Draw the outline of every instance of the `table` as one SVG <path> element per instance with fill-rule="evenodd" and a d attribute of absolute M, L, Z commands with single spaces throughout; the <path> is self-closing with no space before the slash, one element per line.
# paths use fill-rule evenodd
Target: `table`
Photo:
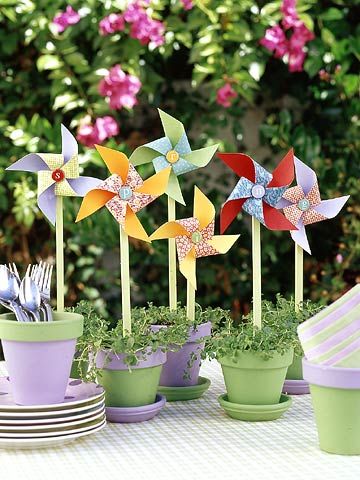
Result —
<path fill-rule="evenodd" d="M 97 434 L 74 442 L 66 446 L 49 449 L 18 451 L 0 450 L 0 480 L 58 480 L 92 479 L 133 480 L 165 479 L 178 480 L 182 479 L 231 480 L 280 480 L 284 479 L 319 480 L 360 480 L 360 456 L 350 457 L 327 454 L 319 450 L 311 405 L 310 394 L 293 398 L 293 407 L 280 419 L 272 422 L 254 423 L 242 422 L 228 418 L 218 404 L 217 396 L 225 391 L 220 366 L 213 360 L 202 365 L 202 375 L 212 379 L 212 385 L 203 398 L 187 402 L 168 403 L 156 419 L 138 424 L 108 424 L 106 428 Z M 4 364 L 0 365 L 0 374 L 5 374 Z"/>

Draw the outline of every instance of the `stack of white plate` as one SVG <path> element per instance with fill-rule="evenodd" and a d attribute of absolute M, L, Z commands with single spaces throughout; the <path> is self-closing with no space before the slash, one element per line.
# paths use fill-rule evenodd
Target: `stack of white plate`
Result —
<path fill-rule="evenodd" d="M 69 379 L 64 402 L 59 404 L 24 406 L 15 404 L 12 398 L 9 377 L 0 377 L 0 448 L 40 448 L 64 444 L 99 431 L 106 425 L 105 410 L 105 396 L 103 388 L 95 383 L 85 383 L 77 379 Z"/>

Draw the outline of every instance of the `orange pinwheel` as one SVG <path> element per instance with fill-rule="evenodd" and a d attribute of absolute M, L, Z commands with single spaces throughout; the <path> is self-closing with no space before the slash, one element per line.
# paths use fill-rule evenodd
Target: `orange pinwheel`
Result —
<path fill-rule="evenodd" d="M 170 174 L 171 167 L 163 170 L 144 181 L 143 180 L 130 162 L 125 154 L 106 147 L 96 145 L 97 150 L 106 164 L 109 170 L 112 175 L 95 188 L 87 193 L 83 200 L 76 220 L 77 222 L 92 214 L 104 206 L 108 209 L 129 236 L 149 242 L 149 237 L 135 214 L 145 207 L 165 192 Z"/>
<path fill-rule="evenodd" d="M 214 235 L 215 217 L 215 208 L 208 198 L 204 195 L 198 187 L 195 187 L 194 194 L 194 216 L 189 218 L 167 222 L 156 230 L 149 238 L 153 240 L 168 238 L 175 238 L 176 242 L 180 271 L 196 290 L 196 258 L 227 253 L 240 235 Z"/>

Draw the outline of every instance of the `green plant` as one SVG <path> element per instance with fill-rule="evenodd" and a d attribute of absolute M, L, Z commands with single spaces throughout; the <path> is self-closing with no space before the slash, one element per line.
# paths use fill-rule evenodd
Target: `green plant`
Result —
<path fill-rule="evenodd" d="M 205 347 L 205 352 L 208 358 L 230 357 L 235 359 L 239 352 L 250 351 L 259 352 L 264 359 L 271 358 L 275 352 L 282 354 L 291 348 L 295 348 L 297 344 L 296 328 L 297 324 L 293 316 L 278 314 L 270 302 L 263 301 L 263 307 L 262 328 L 253 325 L 251 313 L 244 317 L 240 323 L 236 323 L 230 319 L 226 321 L 225 325 L 218 329 L 207 343 Z"/>
<path fill-rule="evenodd" d="M 124 362 L 129 366 L 129 370 L 141 360 L 146 358 L 146 356 L 160 349 L 164 352 L 177 350 L 186 342 L 188 333 L 188 325 L 179 323 L 174 324 L 168 328 L 161 329 L 155 333 L 151 328 L 151 319 L 148 314 L 147 309 L 143 308 L 134 308 L 132 311 L 132 331 L 130 335 L 123 336 L 122 323 L 120 319 L 113 327 L 110 322 L 105 320 L 95 312 L 90 302 L 83 301 L 71 310 L 84 315 L 84 323 L 86 326 L 83 337 L 79 341 L 77 346 L 78 354 L 76 362 L 89 362 L 89 367 L 86 377 L 89 380 L 95 380 L 98 375 L 101 375 L 101 371 L 96 366 L 96 356 L 99 351 L 104 350 L 109 354 L 125 354 Z"/>
<path fill-rule="evenodd" d="M 290 325 L 292 322 L 295 330 L 299 324 L 310 318 L 320 311 L 320 310 L 325 307 L 318 302 L 314 302 L 310 300 L 305 300 L 298 311 L 295 310 L 295 302 L 293 296 L 289 300 L 285 298 L 281 294 L 277 294 L 275 304 L 267 301 L 263 302 L 264 308 L 264 317 L 277 317 L 282 323 Z M 303 356 L 303 351 L 300 342 L 297 336 L 294 346 L 294 353 L 298 356 Z"/>
<path fill-rule="evenodd" d="M 166 306 L 156 306 L 151 303 L 149 303 L 147 307 L 139 307 L 133 309 L 135 319 L 139 317 L 146 318 L 148 323 L 154 325 L 160 325 L 169 326 L 173 328 L 178 328 L 187 332 L 189 328 L 195 328 L 204 323 L 211 322 L 212 328 L 216 328 L 220 324 L 230 318 L 230 312 L 224 310 L 219 307 L 214 308 L 208 307 L 204 309 L 198 304 L 196 304 L 195 318 L 194 321 L 190 321 L 187 317 L 186 312 L 186 307 L 183 307 L 179 302 L 177 310 L 170 310 L 170 308 Z"/>

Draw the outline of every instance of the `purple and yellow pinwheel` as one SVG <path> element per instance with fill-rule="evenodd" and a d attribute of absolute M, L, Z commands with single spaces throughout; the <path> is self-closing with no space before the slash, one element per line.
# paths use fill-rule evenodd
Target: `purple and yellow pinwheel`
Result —
<path fill-rule="evenodd" d="M 61 124 L 62 146 L 62 154 L 46 153 L 32 153 L 23 157 L 7 168 L 7 170 L 32 172 L 38 172 L 38 206 L 43 213 L 54 226 L 56 219 L 56 196 L 77 196 L 82 197 L 90 190 L 94 188 L 102 182 L 96 178 L 79 175 L 78 152 L 78 146 L 75 138 L 65 126 Z"/>
<path fill-rule="evenodd" d="M 129 160 L 135 166 L 152 162 L 156 173 L 166 168 L 171 167 L 171 171 L 166 192 L 169 197 L 180 203 L 185 204 L 179 183 L 178 176 L 207 165 L 219 146 L 215 145 L 192 151 L 183 125 L 181 122 L 159 109 L 159 113 L 165 134 L 165 136 L 156 140 L 139 147 L 134 151 Z"/>
<path fill-rule="evenodd" d="M 309 167 L 296 157 L 294 157 L 295 170 L 297 185 L 286 190 L 280 200 L 277 204 L 277 208 L 282 208 L 285 216 L 297 229 L 290 232 L 293 240 L 304 250 L 311 254 L 310 248 L 305 229 L 305 226 L 314 223 L 329 219 L 335 217 L 340 211 L 348 199 L 349 195 L 327 200 L 321 200 L 316 173 Z"/>

